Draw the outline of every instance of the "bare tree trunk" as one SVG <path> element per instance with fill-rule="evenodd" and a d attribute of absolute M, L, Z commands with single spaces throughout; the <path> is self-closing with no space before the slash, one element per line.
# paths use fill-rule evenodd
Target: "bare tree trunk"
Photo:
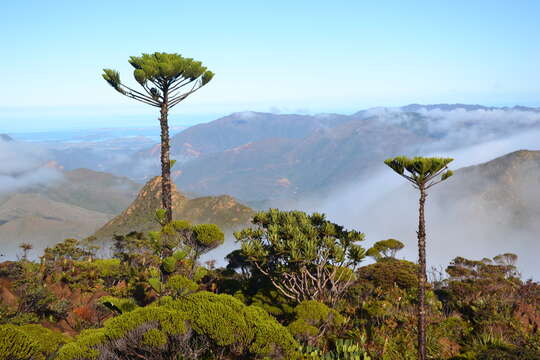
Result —
<path fill-rule="evenodd" d="M 418 298 L 419 296 L 418 309 L 418 346 L 419 360 L 426 360 L 426 351 L 425 347 L 426 343 L 426 318 L 425 299 L 426 281 L 427 277 L 426 272 L 426 262 L 425 243 L 426 237 L 424 208 L 427 195 L 423 185 L 419 187 L 420 192 L 419 207 L 419 224 L 417 233 L 418 237 L 419 265 L 418 277 L 419 285 L 419 291 Z"/>
<path fill-rule="evenodd" d="M 172 222 L 172 202 L 171 181 L 170 158 L 169 133 L 168 122 L 168 101 L 166 92 L 164 92 L 164 99 L 161 108 L 160 114 L 161 136 L 161 156 L 162 178 L 162 205 L 166 212 L 166 222 Z"/>

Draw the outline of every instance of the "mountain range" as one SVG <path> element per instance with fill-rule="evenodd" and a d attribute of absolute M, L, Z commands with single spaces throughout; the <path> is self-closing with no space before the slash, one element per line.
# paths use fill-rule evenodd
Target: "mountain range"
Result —
<path fill-rule="evenodd" d="M 351 114 L 292 115 L 251 112 L 235 113 L 211 122 L 191 127 L 171 137 L 171 156 L 177 160 L 173 173 L 174 180 L 182 192 L 174 193 L 177 216 L 196 222 L 215 222 L 234 226 L 247 223 L 253 208 L 263 209 L 276 204 L 296 204 L 306 211 L 318 209 L 316 205 L 306 203 L 305 199 L 325 199 L 338 209 L 348 200 L 334 195 L 352 186 L 371 181 L 381 168 L 383 159 L 402 154 L 413 156 L 443 153 L 478 145 L 495 143 L 495 148 L 481 148 L 483 161 L 502 152 L 501 142 L 526 133 L 531 141 L 511 140 L 515 143 L 537 148 L 540 144 L 534 134 L 540 134 L 540 109 L 522 107 L 500 108 L 458 104 L 421 105 L 412 104 L 401 108 L 374 108 Z M 145 138 L 131 138 L 127 140 L 56 145 L 47 154 L 48 166 L 62 174 L 62 179 L 23 188 L 0 196 L 0 242 L 11 244 L 0 252 L 14 251 L 19 242 L 34 239 L 41 245 L 59 241 L 69 233 L 81 237 L 94 234 L 102 240 L 115 234 L 134 230 L 143 231 L 155 228 L 153 212 L 159 205 L 159 189 L 155 175 L 159 174 L 159 145 Z M 538 212 L 537 183 L 540 172 L 535 164 L 536 152 L 518 152 L 482 165 L 462 169 L 442 187 L 434 189 L 432 205 L 452 203 L 452 212 L 442 208 L 434 210 L 434 218 L 444 219 L 443 213 L 456 224 L 476 217 L 483 226 L 466 225 L 476 237 L 484 237 L 481 229 L 502 227 L 504 233 L 530 241 L 529 229 L 533 229 Z M 368 214 L 329 212 L 339 222 L 356 226 L 376 237 L 383 228 L 402 234 L 400 225 L 416 221 L 396 221 L 390 226 L 383 221 L 385 213 L 394 213 L 381 205 L 368 210 Z M 384 189 L 384 180 L 378 182 L 376 189 L 354 195 L 344 195 L 354 202 L 362 202 Z M 400 209 L 411 202 L 395 203 L 391 202 L 390 210 Z M 79 160 L 93 169 L 73 169 Z M 7 144 L 18 143 L 5 135 L 0 140 Z M 521 223 L 526 235 L 512 232 Z M 97 151 L 93 151 L 102 145 L 108 150 Z M 95 171 L 106 168 L 111 174 Z M 119 156 L 108 156 L 117 149 Z M 30 208 L 33 201 L 37 204 L 35 209 Z M 497 220 L 490 227 L 488 220 Z M 85 217 L 85 227 L 79 222 Z M 464 240 L 469 235 L 459 234 Z M 58 214 L 52 216 L 49 208 Z M 140 183 L 148 183 L 142 189 Z"/>
<path fill-rule="evenodd" d="M 159 177 L 154 178 L 143 187 L 126 178 L 86 169 L 78 169 L 70 171 L 63 171 L 61 179 L 45 185 L 35 185 L 10 193 L 4 193 L 0 199 L 0 254 L 13 257 L 22 242 L 33 244 L 36 253 L 66 238 L 84 239 L 92 235 L 101 242 L 111 239 L 113 234 L 123 234 L 133 231 L 148 231 L 158 229 L 157 223 L 154 219 L 155 210 L 161 207 L 161 189 Z M 194 223 L 216 223 L 226 231 L 248 224 L 253 212 L 250 208 L 239 203 L 233 198 L 227 195 L 202 197 L 191 199 L 176 191 L 174 186 L 173 200 L 175 218 L 188 220 Z"/>
<path fill-rule="evenodd" d="M 351 115 L 328 114 L 312 115 L 294 115 L 251 112 L 234 113 L 209 123 L 201 124 L 188 128 L 171 138 L 171 155 L 177 160 L 175 182 L 186 192 L 192 194 L 216 194 L 227 193 L 255 207 L 266 207 L 268 200 L 285 199 L 298 199 L 323 194 L 328 194 L 336 188 L 368 178 L 374 169 L 387 157 L 403 154 L 412 155 L 447 151 L 499 139 L 533 130 L 540 131 L 540 109 L 522 107 L 500 108 L 458 104 L 421 105 L 414 104 L 399 108 L 376 108 L 360 111 Z M 159 173 L 159 145 L 137 152 L 134 163 L 147 164 L 149 173 Z"/>

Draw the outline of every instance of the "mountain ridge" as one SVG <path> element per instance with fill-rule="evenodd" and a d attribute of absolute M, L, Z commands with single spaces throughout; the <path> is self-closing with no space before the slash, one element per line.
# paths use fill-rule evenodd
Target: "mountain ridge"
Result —
<path fill-rule="evenodd" d="M 190 199 L 177 190 L 176 186 L 173 182 L 172 191 L 173 219 L 187 220 L 193 223 L 213 223 L 225 230 L 230 230 L 248 224 L 254 212 L 248 207 L 239 203 L 230 195 L 209 196 Z M 142 232 L 154 231 L 159 229 L 159 225 L 155 219 L 155 211 L 161 207 L 161 177 L 156 176 L 145 184 L 133 202 L 122 212 L 97 230 L 91 237 L 96 241 L 109 241 L 115 234 L 122 235 L 133 231 Z"/>

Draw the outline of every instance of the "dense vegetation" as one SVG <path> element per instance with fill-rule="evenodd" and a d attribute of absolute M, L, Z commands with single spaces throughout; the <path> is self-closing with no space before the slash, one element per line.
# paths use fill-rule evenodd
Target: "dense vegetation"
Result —
<path fill-rule="evenodd" d="M 96 258 L 97 247 L 91 243 L 68 239 L 45 251 L 38 261 L 30 261 L 31 247 L 23 243 L 19 261 L 0 263 L 0 359 L 401 359 L 417 359 L 418 265 L 397 257 L 404 244 L 395 239 L 381 240 L 368 249 L 362 248 L 363 233 L 333 223 L 320 214 L 307 214 L 299 211 L 285 212 L 276 209 L 255 214 L 252 226 L 234 234 L 242 247 L 230 253 L 225 267 L 216 267 L 214 262 L 201 263 L 201 255 L 223 244 L 225 235 L 214 225 L 193 225 L 184 221 L 167 222 L 164 211 L 157 211 L 156 218 L 162 224 L 159 232 L 117 235 L 110 247 L 110 257 Z M 459 257 L 451 262 L 444 272 L 432 270 L 426 288 L 426 350 L 428 359 L 540 359 L 540 283 L 521 280 L 516 266 L 517 258 L 512 254 L 503 254 L 490 259 L 473 260 Z M 366 265 L 368 257 L 375 261 Z"/>

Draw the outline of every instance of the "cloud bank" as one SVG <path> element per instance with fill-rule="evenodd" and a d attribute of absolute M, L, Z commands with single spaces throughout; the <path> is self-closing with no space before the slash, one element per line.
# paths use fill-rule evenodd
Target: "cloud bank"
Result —
<path fill-rule="evenodd" d="M 450 260 L 458 256 L 476 259 L 495 256 L 502 253 L 513 252 L 519 256 L 518 267 L 525 278 L 540 279 L 540 270 L 537 265 L 537 256 L 540 252 L 540 242 L 537 237 L 540 232 L 540 224 L 524 226 L 514 223 L 507 209 L 503 208 L 489 213 L 477 207 L 474 198 L 448 199 L 443 196 L 446 184 L 442 183 L 433 188 L 428 198 L 426 210 L 428 239 L 427 247 L 429 264 L 433 266 L 446 266 Z M 304 210 L 324 212 L 333 221 L 364 232 L 367 240 L 364 246 L 368 246 L 379 240 L 390 238 L 397 238 L 405 243 L 406 247 L 399 255 L 411 260 L 417 259 L 416 233 L 418 221 L 418 193 L 403 179 L 383 165 L 367 180 L 339 189 L 325 199 L 310 199 L 298 206 Z M 458 148 L 448 151 L 438 151 L 421 155 L 452 157 L 456 160 L 451 165 L 452 169 L 479 164 L 520 149 L 540 150 L 540 130 L 534 130 L 471 146 Z M 532 180 L 524 175 L 516 178 L 513 187 L 522 198 L 524 203 L 540 203 L 540 179 Z M 530 213 L 540 213 L 540 204 L 537 209 L 525 209 Z M 440 146 L 444 148 L 449 145 L 443 141 Z M 465 186 L 462 190 L 465 194 L 469 190 Z"/>
<path fill-rule="evenodd" d="M 57 169 L 47 165 L 50 158 L 45 149 L 38 145 L 29 143 L 21 143 L 14 141 L 0 141 L 0 194 L 18 191 L 32 186 L 45 185 L 62 179 L 62 173 Z"/>

